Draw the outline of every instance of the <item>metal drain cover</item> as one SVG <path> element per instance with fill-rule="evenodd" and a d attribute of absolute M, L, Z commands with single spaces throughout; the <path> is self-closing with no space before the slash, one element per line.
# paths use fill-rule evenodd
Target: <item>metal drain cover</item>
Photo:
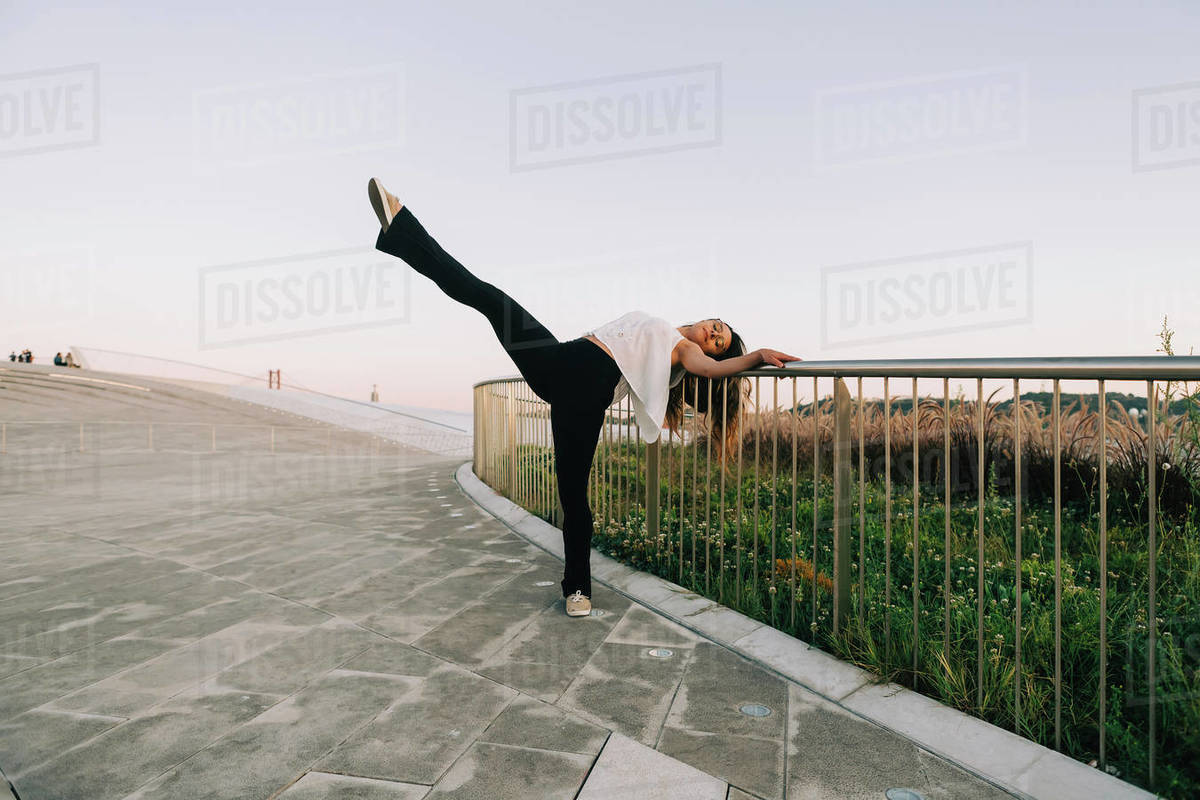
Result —
<path fill-rule="evenodd" d="M 601 609 L 592 609 L 590 612 L 590 616 L 596 616 L 594 617 L 604 616 L 606 612 Z"/>
<path fill-rule="evenodd" d="M 885 793 L 886 800 L 924 800 L 924 796 L 915 790 L 904 788 L 888 788 Z"/>
<path fill-rule="evenodd" d="M 666 648 L 655 648 L 648 651 L 648 655 L 659 658 L 668 658 L 673 655 L 673 651 Z"/>
<path fill-rule="evenodd" d="M 739 707 L 739 711 L 747 716 L 758 717 L 764 717 L 769 715 L 772 711 L 767 707 L 760 704 L 744 704 Z"/>
<path fill-rule="evenodd" d="M 522 560 L 519 558 L 511 558 L 507 559 L 503 559 L 505 563 L 521 563 Z"/>
<path fill-rule="evenodd" d="M 551 581 L 545 580 L 547 581 L 538 581 L 533 585 L 540 587 L 545 587 L 554 585 L 556 581 Z"/>

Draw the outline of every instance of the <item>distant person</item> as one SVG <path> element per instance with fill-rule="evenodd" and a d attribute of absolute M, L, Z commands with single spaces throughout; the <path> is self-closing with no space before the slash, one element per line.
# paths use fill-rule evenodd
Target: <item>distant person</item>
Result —
<path fill-rule="evenodd" d="M 57 352 L 54 358 L 54 365 L 59 366 L 66 366 L 66 363 L 63 357 L 61 352 Z"/>
<path fill-rule="evenodd" d="M 78 368 L 80 365 L 76 363 L 71 352 L 69 350 L 64 360 L 64 365 L 68 367 Z"/>
<path fill-rule="evenodd" d="M 17 360 L 17 356 L 15 352 L 16 351 L 11 351 L 10 354 L 9 359 L 10 357 L 10 362 L 16 362 Z"/>
<path fill-rule="evenodd" d="M 722 453 L 728 454 L 735 439 L 745 379 L 718 380 L 765 363 L 777 366 L 801 359 L 766 347 L 748 354 L 740 336 L 716 317 L 676 327 L 668 321 L 640 311 L 632 311 L 580 337 L 562 342 L 512 298 L 495 286 L 479 279 L 443 250 L 405 206 L 373 177 L 368 184 L 369 199 L 381 225 L 375 248 L 399 258 L 430 279 L 452 299 L 482 312 L 533 392 L 549 404 L 559 498 L 562 504 L 565 569 L 561 584 L 566 614 L 575 617 L 591 614 L 590 547 L 594 523 L 586 491 L 593 458 L 608 406 L 630 393 L 643 434 L 659 438 L 662 424 L 682 419 L 683 386 L 678 386 L 685 371 L 709 382 L 692 404 L 705 414 Z"/>
<path fill-rule="evenodd" d="M 26 358 L 26 363 L 33 363 L 34 359 L 33 355 L 31 351 L 27 349 L 25 352 Z"/>

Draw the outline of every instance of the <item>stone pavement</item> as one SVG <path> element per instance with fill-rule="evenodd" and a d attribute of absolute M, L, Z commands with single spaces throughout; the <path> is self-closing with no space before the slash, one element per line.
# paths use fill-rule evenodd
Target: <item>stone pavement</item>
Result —
<path fill-rule="evenodd" d="M 47 430 L 0 457 L 0 766 L 21 800 L 80 798 L 489 798 L 883 798 L 888 787 L 909 787 L 929 798 L 1004 798 L 1010 795 L 595 582 L 592 617 L 567 618 L 560 593 L 561 562 L 519 537 L 460 493 L 451 476 L 461 460 L 410 452 L 224 452 L 77 451 Z M 163 406 L 175 415 L 193 413 L 183 392 Z M 21 409 L 0 398 L 0 420 L 17 418 Z M 765 717 L 739 712 L 746 703 L 764 706 Z"/>

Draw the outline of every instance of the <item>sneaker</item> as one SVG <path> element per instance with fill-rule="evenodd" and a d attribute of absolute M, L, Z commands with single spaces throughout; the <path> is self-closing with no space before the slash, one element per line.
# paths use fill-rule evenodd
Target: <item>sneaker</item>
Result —
<path fill-rule="evenodd" d="M 578 590 L 566 597 L 565 602 L 566 613 L 571 616 L 586 616 L 590 614 L 591 608 L 590 599 L 586 596 L 582 595 L 581 590 Z"/>
<path fill-rule="evenodd" d="M 395 215 L 401 208 L 399 201 L 394 196 L 387 192 L 376 177 L 369 180 L 368 191 L 370 201 L 384 231 L 389 227 Z"/>

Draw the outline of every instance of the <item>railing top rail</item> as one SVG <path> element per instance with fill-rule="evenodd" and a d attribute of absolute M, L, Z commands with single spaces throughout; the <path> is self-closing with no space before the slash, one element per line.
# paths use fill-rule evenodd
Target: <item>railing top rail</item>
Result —
<path fill-rule="evenodd" d="M 1200 380 L 1200 356 L 1067 356 L 1045 357 L 839 360 L 792 362 L 784 367 L 762 366 L 736 373 L 736 377 L 863 377 L 968 378 L 1013 378 L 1139 380 Z M 478 381 L 472 386 L 523 380 L 519 374 Z"/>

